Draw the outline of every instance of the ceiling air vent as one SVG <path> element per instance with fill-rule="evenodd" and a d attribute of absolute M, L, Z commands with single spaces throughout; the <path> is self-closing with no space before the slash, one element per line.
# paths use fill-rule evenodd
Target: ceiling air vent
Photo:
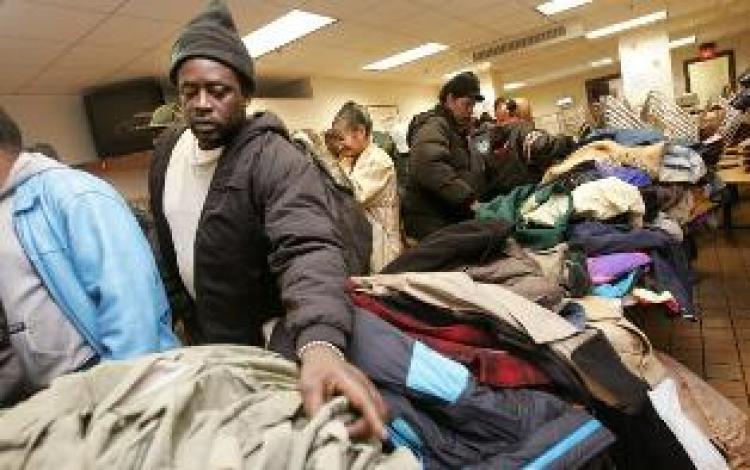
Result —
<path fill-rule="evenodd" d="M 483 45 L 471 51 L 471 54 L 474 62 L 480 62 L 489 60 L 501 55 L 520 50 L 549 44 L 573 37 L 581 36 L 582 32 L 582 27 L 571 27 L 567 25 L 558 25 L 553 27 L 514 38 L 503 38 L 497 41 Z"/>

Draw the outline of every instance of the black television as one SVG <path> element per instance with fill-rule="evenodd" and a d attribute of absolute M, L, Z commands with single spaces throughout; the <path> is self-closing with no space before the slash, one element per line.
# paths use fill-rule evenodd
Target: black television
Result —
<path fill-rule="evenodd" d="M 151 113 L 164 102 L 163 92 L 159 81 L 154 78 L 142 78 L 90 89 L 84 96 L 84 104 L 97 153 L 100 158 L 119 156 L 152 149 L 153 133 L 145 126 L 149 121 Z"/>

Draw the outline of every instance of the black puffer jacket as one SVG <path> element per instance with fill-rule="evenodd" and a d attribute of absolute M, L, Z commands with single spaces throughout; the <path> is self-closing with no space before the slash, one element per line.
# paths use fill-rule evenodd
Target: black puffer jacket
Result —
<path fill-rule="evenodd" d="M 346 270 L 339 236 L 328 203 L 329 199 L 317 168 L 288 140 L 285 128 L 279 119 L 269 113 L 258 113 L 250 118 L 225 148 L 219 160 L 202 212 L 195 240 L 194 277 L 196 297 L 185 320 L 189 335 L 197 343 L 229 343 L 263 345 L 262 326 L 267 319 L 283 315 L 297 348 L 313 340 L 329 341 L 345 350 L 351 329 L 352 309 L 345 292 Z M 166 134 L 157 146 L 150 178 L 151 201 L 159 243 L 169 275 L 182 290 L 170 229 L 163 210 L 163 198 L 166 172 L 173 149 L 183 129 Z"/>
<path fill-rule="evenodd" d="M 416 116 L 409 127 L 408 139 L 410 146 L 410 171 L 403 208 L 403 214 L 406 232 L 411 237 L 420 239 L 448 225 L 472 218 L 469 206 L 479 198 L 483 191 L 486 177 L 485 162 L 473 155 L 469 150 L 466 131 L 462 130 L 450 112 L 441 105 L 437 105 L 434 109 Z"/>

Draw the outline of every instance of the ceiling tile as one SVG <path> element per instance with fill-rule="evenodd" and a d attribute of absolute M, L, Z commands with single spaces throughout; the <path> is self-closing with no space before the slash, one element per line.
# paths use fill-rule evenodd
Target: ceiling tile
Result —
<path fill-rule="evenodd" d="M 54 67 L 45 71 L 29 81 L 19 89 L 19 93 L 50 94 L 70 94 L 79 93 L 84 89 L 88 87 L 97 85 L 103 76 L 103 72 L 96 70 L 88 70 L 80 68 L 58 68 Z"/>
<path fill-rule="evenodd" d="M 35 66 L 27 65 L 25 66 L 16 66 L 4 68 L 2 80 L 0 80 L 0 95 L 11 94 L 15 94 L 19 89 L 39 72 L 42 66 Z"/>
<path fill-rule="evenodd" d="M 68 51 L 54 62 L 54 67 L 90 69 L 105 70 L 109 70 L 124 66 L 131 62 L 141 55 L 144 51 L 129 47 L 121 46 L 93 46 L 80 44 Z"/>
<path fill-rule="evenodd" d="M 122 0 L 25 0 L 29 3 L 44 5 L 49 5 L 65 7 L 67 9 L 71 9 L 101 13 L 108 13 L 114 11 L 122 2 Z"/>
<path fill-rule="evenodd" d="M 0 37 L 10 37 L 53 40 L 63 43 L 70 43 L 77 39 L 96 26 L 105 16 L 104 14 L 88 12 L 55 6 L 27 3 L 17 0 L 7 0 L 1 5 L 0 16 Z"/>
<path fill-rule="evenodd" d="M 95 31 L 83 39 L 82 44 L 93 46 L 127 46 L 140 49 L 158 45 L 182 26 L 174 22 L 133 17 L 119 14 L 111 17 L 98 26 Z"/>
<path fill-rule="evenodd" d="M 144 18 L 149 18 L 159 20 L 173 21 L 182 24 L 186 23 L 204 8 L 207 3 L 206 0 L 130 0 L 117 12 L 122 14 Z"/>
<path fill-rule="evenodd" d="M 54 59 L 68 47 L 63 43 L 44 40 L 23 39 L 15 38 L 2 38 L 0 41 L 0 57 L 4 63 L 3 72 L 17 65 L 37 65 L 41 66 L 50 62 Z"/>

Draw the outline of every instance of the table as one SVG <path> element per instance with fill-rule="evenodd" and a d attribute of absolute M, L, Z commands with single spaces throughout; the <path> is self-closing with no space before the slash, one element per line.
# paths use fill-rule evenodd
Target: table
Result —
<path fill-rule="evenodd" d="M 734 205 L 739 199 L 739 186 L 750 185 L 750 173 L 744 171 L 741 157 L 737 155 L 725 155 L 719 160 L 717 174 L 726 184 L 732 195 L 731 202 L 723 205 L 723 217 L 724 227 L 728 229 L 733 228 L 732 215 L 732 210 Z M 731 165 L 738 165 L 727 168 L 722 168 L 722 166 Z"/>

